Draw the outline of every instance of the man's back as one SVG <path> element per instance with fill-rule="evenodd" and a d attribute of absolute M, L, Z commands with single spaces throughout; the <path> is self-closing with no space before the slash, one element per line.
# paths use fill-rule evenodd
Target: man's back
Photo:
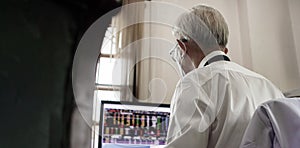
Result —
<path fill-rule="evenodd" d="M 168 146 L 179 147 L 228 147 L 233 148 L 239 146 L 241 139 L 251 117 L 258 105 L 270 99 L 283 97 L 281 91 L 274 86 L 271 82 L 262 76 L 244 68 L 239 65 L 232 62 L 220 61 L 209 64 L 211 65 L 205 67 L 196 69 L 191 72 L 178 83 L 172 102 L 171 119 L 169 134 Z"/>

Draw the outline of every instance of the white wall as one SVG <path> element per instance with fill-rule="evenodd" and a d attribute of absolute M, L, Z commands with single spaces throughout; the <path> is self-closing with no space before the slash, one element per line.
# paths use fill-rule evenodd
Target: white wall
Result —
<path fill-rule="evenodd" d="M 268 78 L 284 91 L 299 87 L 300 81 L 297 61 L 297 57 L 295 44 L 291 22 L 294 18 L 290 14 L 288 1 L 276 0 L 266 0 L 262 1 L 258 0 L 252 0 L 247 2 L 249 30 L 250 41 L 250 47 L 252 58 L 252 69 L 257 72 L 262 74 Z"/>
<path fill-rule="evenodd" d="M 298 0 L 288 0 L 289 6 L 290 15 L 291 21 L 291 25 L 293 32 L 294 41 L 296 53 L 297 59 L 298 69 L 299 74 L 300 72 L 300 40 L 300 17 L 297 15 L 299 15 L 300 1 Z"/>

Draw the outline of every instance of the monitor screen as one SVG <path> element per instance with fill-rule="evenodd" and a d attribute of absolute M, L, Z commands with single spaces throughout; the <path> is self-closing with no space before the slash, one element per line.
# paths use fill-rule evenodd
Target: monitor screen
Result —
<path fill-rule="evenodd" d="M 170 113 L 170 106 L 165 104 L 134 103 L 125 102 L 121 102 L 101 101 L 101 110 L 99 138 L 99 148 L 126 148 L 130 147 L 139 148 L 157 148 L 164 147 L 166 143 L 166 139 Z"/>

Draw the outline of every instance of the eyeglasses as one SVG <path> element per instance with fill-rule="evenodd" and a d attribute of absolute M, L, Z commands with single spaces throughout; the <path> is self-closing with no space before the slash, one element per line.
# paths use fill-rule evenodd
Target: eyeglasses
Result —
<path fill-rule="evenodd" d="M 185 42 L 184 43 L 189 41 L 189 39 L 184 37 L 179 39 L 181 42 Z"/>

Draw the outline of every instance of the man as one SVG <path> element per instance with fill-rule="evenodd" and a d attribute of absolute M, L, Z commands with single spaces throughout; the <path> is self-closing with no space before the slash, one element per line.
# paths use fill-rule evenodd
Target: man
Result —
<path fill-rule="evenodd" d="M 223 147 L 234 148 L 239 146 L 244 132 L 253 113 L 258 105 L 270 99 L 283 97 L 281 91 L 277 88 L 268 80 L 262 76 L 247 69 L 231 61 L 227 55 L 228 50 L 226 46 L 228 38 L 228 27 L 222 15 L 216 9 L 206 6 L 200 5 L 195 7 L 189 12 L 181 15 L 177 22 L 174 32 L 175 37 L 177 37 L 177 45 L 170 53 L 173 58 L 178 64 L 182 72 L 183 77 L 178 83 L 171 104 L 171 117 L 170 121 L 167 141 L 168 143 L 167 147 L 179 148 L 208 147 L 214 148 Z"/>

